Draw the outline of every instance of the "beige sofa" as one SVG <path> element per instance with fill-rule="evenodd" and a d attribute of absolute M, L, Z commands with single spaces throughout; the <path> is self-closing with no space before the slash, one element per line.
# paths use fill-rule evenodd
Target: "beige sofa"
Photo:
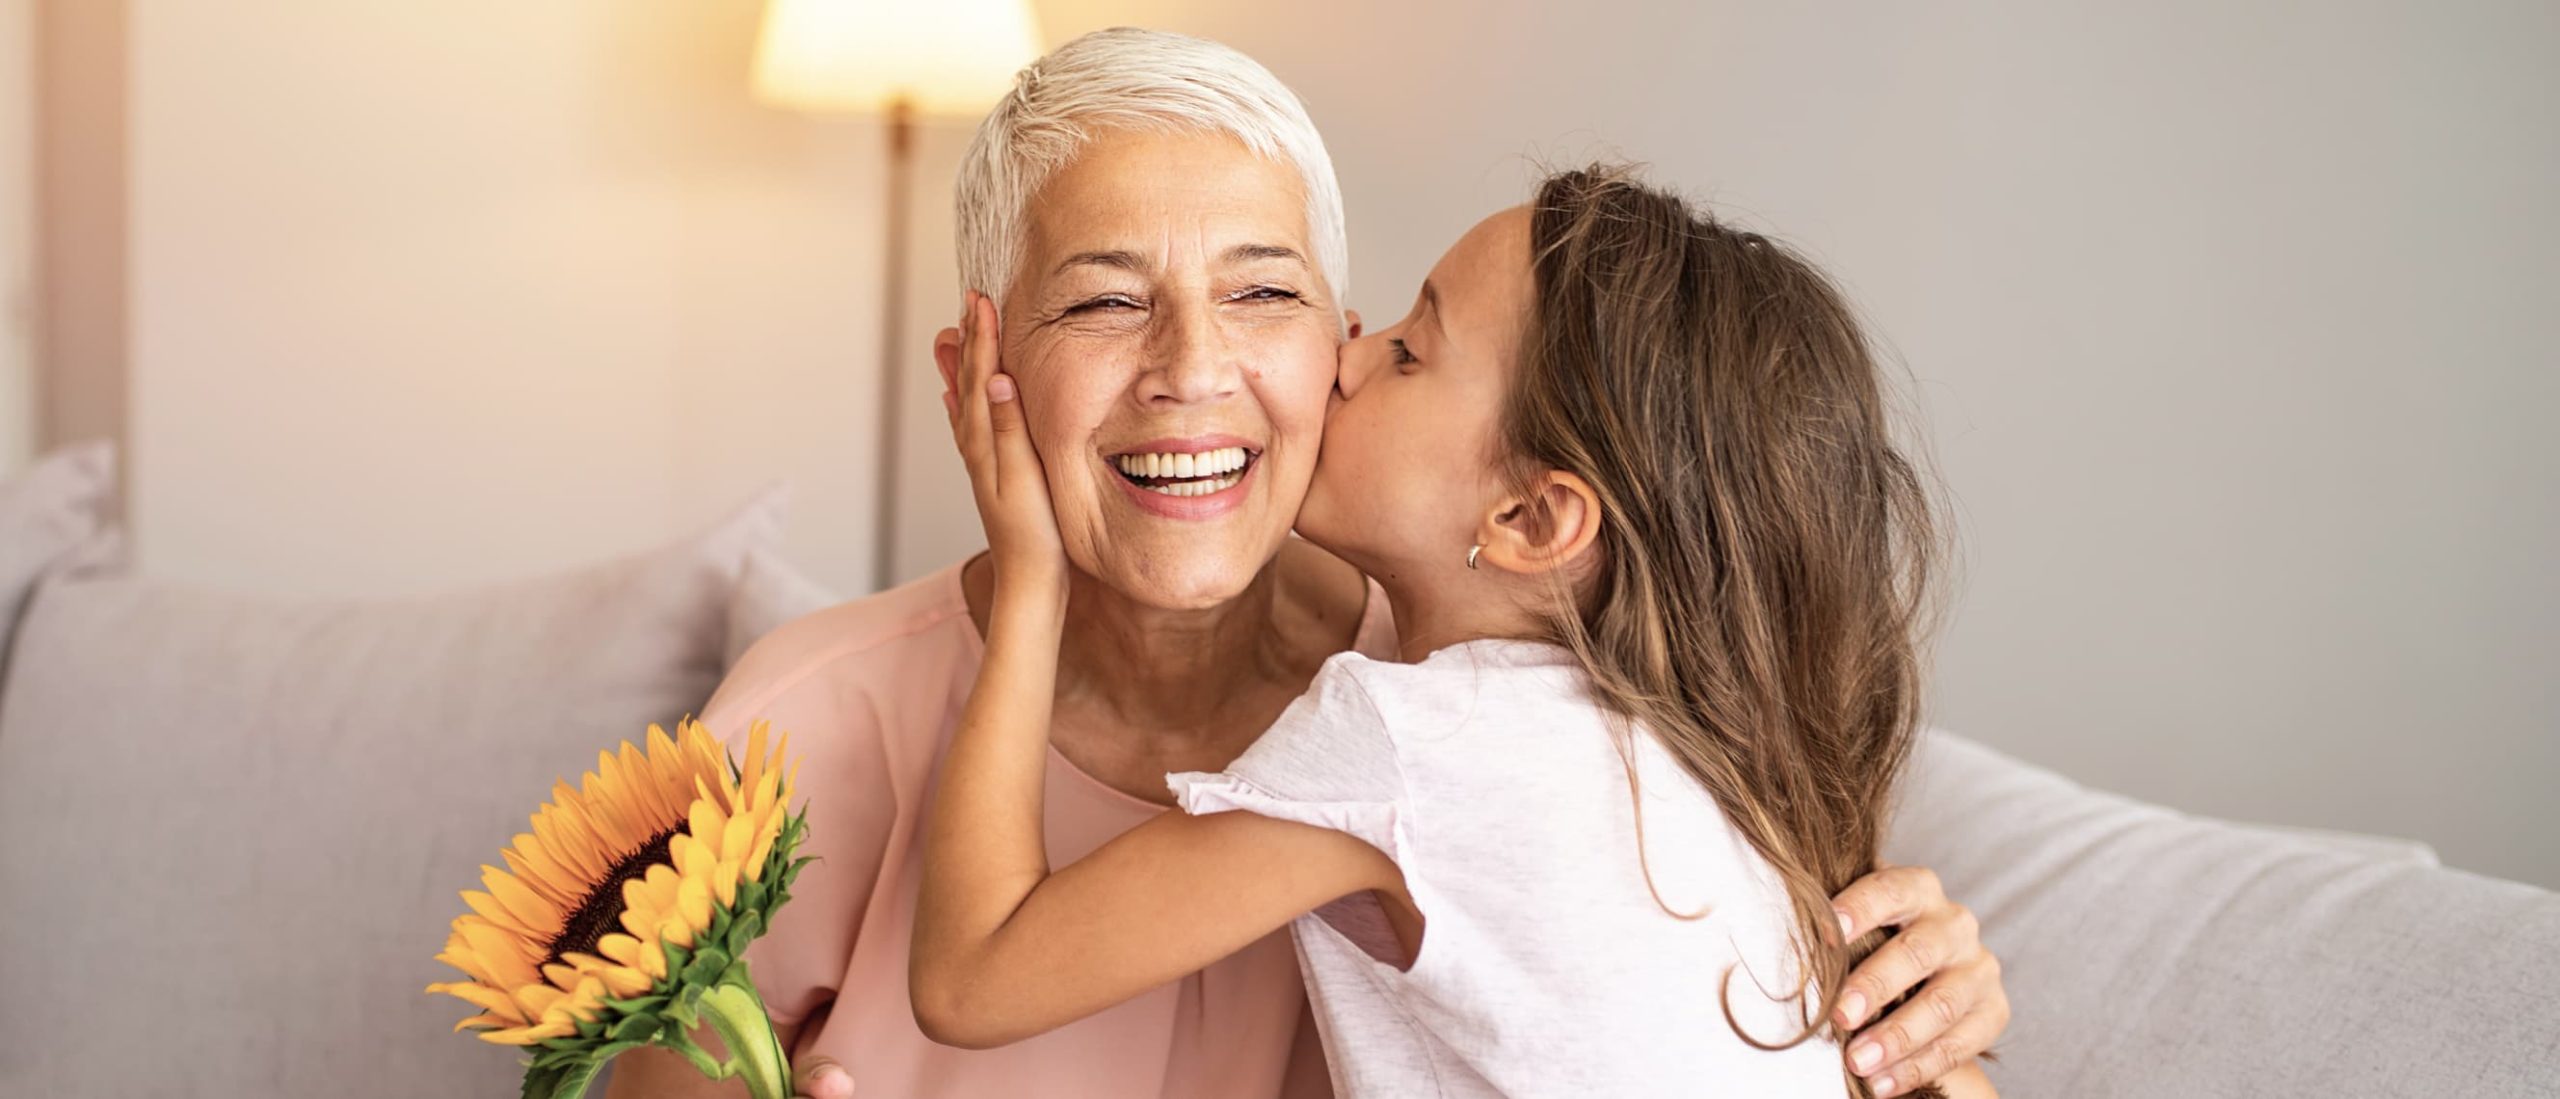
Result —
<path fill-rule="evenodd" d="M 101 523 L 109 455 L 96 448 L 59 454 L 0 490 L 0 940 L 0 1097 L 514 1095 L 513 1056 L 449 1033 L 457 1007 L 420 989 L 446 975 L 432 959 L 464 888 L 558 778 L 592 766 L 597 749 L 700 707 L 729 660 L 760 632 L 827 599 L 774 559 L 784 502 L 772 493 L 680 543 L 583 569 L 440 598 L 364 601 L 262 598 L 193 589 L 127 573 Z M 1925 743 L 1891 856 L 1937 867 L 2003 956 L 2017 1014 L 1994 1077 L 2011 1096 L 2560 1095 L 2560 895 L 2443 869 L 2420 844 L 2278 831 L 2195 818 L 2085 789 L 1945 733 Z"/>

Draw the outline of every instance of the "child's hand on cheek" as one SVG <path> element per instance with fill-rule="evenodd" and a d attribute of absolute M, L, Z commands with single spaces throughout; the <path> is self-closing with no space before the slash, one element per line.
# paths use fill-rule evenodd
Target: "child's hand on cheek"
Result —
<path fill-rule="evenodd" d="M 998 602 L 1029 600 L 1035 605 L 1063 607 L 1066 592 L 1064 555 L 1041 461 L 1029 437 L 1022 402 L 1015 380 L 998 369 L 998 317 L 992 301 L 972 290 L 960 336 L 956 385 L 944 397 L 955 439 L 969 473 L 976 503 L 993 552 Z"/>

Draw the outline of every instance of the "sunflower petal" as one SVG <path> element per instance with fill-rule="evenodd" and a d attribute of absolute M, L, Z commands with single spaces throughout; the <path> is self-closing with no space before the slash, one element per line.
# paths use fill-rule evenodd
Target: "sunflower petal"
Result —
<path fill-rule="evenodd" d="M 638 966 L 641 953 L 641 945 L 638 939 L 629 935 L 616 933 L 603 936 L 597 944 L 599 953 L 610 961 L 626 966 Z"/>
<path fill-rule="evenodd" d="M 521 1007 L 527 1017 L 539 1019 L 567 993 L 546 983 L 533 983 L 517 988 L 514 992 L 517 1004 Z"/>
<path fill-rule="evenodd" d="M 700 793 L 690 806 L 688 821 L 688 831 L 697 838 L 714 841 L 720 837 L 727 823 L 727 816 L 718 806 L 713 796 L 697 779 L 697 787 Z"/>
<path fill-rule="evenodd" d="M 676 814 L 674 808 L 668 805 L 664 788 L 638 748 L 628 740 L 621 745 L 616 767 L 649 818 L 654 821 L 671 822 Z"/>
<path fill-rule="evenodd" d="M 748 882 L 760 882 L 766 866 L 770 859 L 771 849 L 776 839 L 776 834 L 768 832 L 759 835 L 755 844 L 746 857 L 745 872 Z"/>
<path fill-rule="evenodd" d="M 512 846 L 500 853 L 509 869 L 530 887 L 564 909 L 572 908 L 579 902 L 585 880 L 563 868 L 548 852 L 540 838 L 530 833 L 517 835 Z"/>
<path fill-rule="evenodd" d="M 495 867 L 483 865 L 483 881 L 490 893 L 514 915 L 517 928 L 530 937 L 549 937 L 561 928 L 565 915 L 561 909 L 538 895 L 517 878 Z"/>
<path fill-rule="evenodd" d="M 482 1040 L 496 1044 L 519 1046 L 530 1046 L 549 1038 L 568 1036 L 577 1032 L 574 1024 L 545 1022 L 531 1026 L 501 1031 L 483 1031 L 478 1035 Z"/>
<path fill-rule="evenodd" d="M 765 751 L 770 721 L 758 720 L 751 724 L 743 770 L 738 780 L 740 787 L 751 790 L 755 788 L 765 769 Z"/>
<path fill-rule="evenodd" d="M 680 915 L 672 915 L 662 921 L 658 929 L 658 938 L 665 942 L 690 949 L 694 944 L 694 938 L 691 930 Z"/>
<path fill-rule="evenodd" d="M 472 919 L 460 928 L 470 948 L 489 968 L 496 984 L 504 989 L 540 984 L 541 980 L 526 952 L 523 940 L 491 924 Z"/>
<path fill-rule="evenodd" d="M 512 932 L 529 936 L 535 933 L 531 929 L 521 925 L 520 921 L 491 895 L 485 892 L 465 890 L 461 892 L 461 897 L 470 909 L 482 917 Z"/>
<path fill-rule="evenodd" d="M 710 926 L 712 917 L 712 900 L 708 882 L 704 879 L 688 877 L 680 884 L 677 909 L 680 916 L 693 931 L 707 930 Z"/>
<path fill-rule="evenodd" d="M 509 1025 L 521 1025 L 528 1020 L 512 999 L 499 990 L 475 983 L 445 982 L 427 986 L 427 992 L 452 995 L 487 1013 L 501 1017 Z"/>
<path fill-rule="evenodd" d="M 711 877 L 714 898 L 723 909 L 734 909 L 736 902 L 736 893 L 742 867 L 738 860 L 721 862 L 715 869 Z"/>
<path fill-rule="evenodd" d="M 688 879 L 706 876 L 717 866 L 718 858 L 714 849 L 719 841 L 716 835 L 707 842 L 688 834 L 678 834 L 671 839 L 669 856 L 679 875 Z"/>

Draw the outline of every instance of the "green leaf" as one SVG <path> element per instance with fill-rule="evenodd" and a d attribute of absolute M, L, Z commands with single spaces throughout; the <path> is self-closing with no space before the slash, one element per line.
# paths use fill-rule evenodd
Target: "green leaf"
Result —
<path fill-rule="evenodd" d="M 731 927 L 726 942 L 729 953 L 735 957 L 742 957 L 748 945 L 760 936 L 763 930 L 763 921 L 760 913 L 751 911 L 742 915 Z"/>
<path fill-rule="evenodd" d="M 650 994 L 630 999 L 608 999 L 604 1001 L 605 1006 L 625 1015 L 640 1015 L 653 1013 L 668 1001 L 669 997 L 663 994 Z"/>
<path fill-rule="evenodd" d="M 526 1073 L 520 1094 L 522 1099 L 554 1099 L 560 1084 L 566 1074 L 566 1067 L 556 1066 L 551 1068 L 533 1068 Z"/>
<path fill-rule="evenodd" d="M 609 1035 L 610 1042 L 617 1043 L 643 1040 L 657 1031 L 660 1021 L 655 1015 L 636 1015 L 624 1019 L 614 1025 Z"/>
<path fill-rule="evenodd" d="M 690 956 L 690 950 L 672 942 L 666 942 L 665 947 L 667 971 L 671 979 L 677 979 L 684 971 Z"/>
<path fill-rule="evenodd" d="M 603 1059 L 591 1058 L 564 1067 L 552 1095 L 552 1099 L 580 1099 L 603 1066 Z"/>
<path fill-rule="evenodd" d="M 708 985 L 716 982 L 731 960 L 725 951 L 716 947 L 704 947 L 696 952 L 684 975 L 687 982 L 696 985 Z"/>
<path fill-rule="evenodd" d="M 662 1011 L 661 1015 L 671 1026 L 674 1033 L 688 1033 L 697 1025 L 698 1017 L 694 1005 L 699 993 L 699 989 L 688 989 L 687 994 L 679 996 Z"/>

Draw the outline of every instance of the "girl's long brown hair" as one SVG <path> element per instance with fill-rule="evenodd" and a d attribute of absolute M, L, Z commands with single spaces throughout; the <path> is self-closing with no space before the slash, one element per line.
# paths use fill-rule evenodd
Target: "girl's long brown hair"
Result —
<path fill-rule="evenodd" d="M 1889 799 L 1918 727 L 1931 574 L 1940 553 L 1922 476 L 1890 439 L 1887 393 L 1877 361 L 1843 295 L 1810 264 L 1771 239 L 1732 228 L 1613 167 L 1554 174 L 1541 185 L 1531 213 L 1536 296 L 1504 422 L 1505 457 L 1522 480 L 1551 468 L 1586 479 L 1603 505 L 1597 565 L 1552 617 L 1556 638 L 1580 656 L 1602 705 L 1667 748 L 1776 871 L 1792 901 L 1804 982 L 1833 1004 L 1850 969 L 1881 937 L 1841 944 L 1829 898 L 1877 865 Z M 1835 1027 L 1808 1017 L 1803 1030 L 1770 1049 Z M 1843 1067 L 1852 1095 L 1871 1092 Z"/>

